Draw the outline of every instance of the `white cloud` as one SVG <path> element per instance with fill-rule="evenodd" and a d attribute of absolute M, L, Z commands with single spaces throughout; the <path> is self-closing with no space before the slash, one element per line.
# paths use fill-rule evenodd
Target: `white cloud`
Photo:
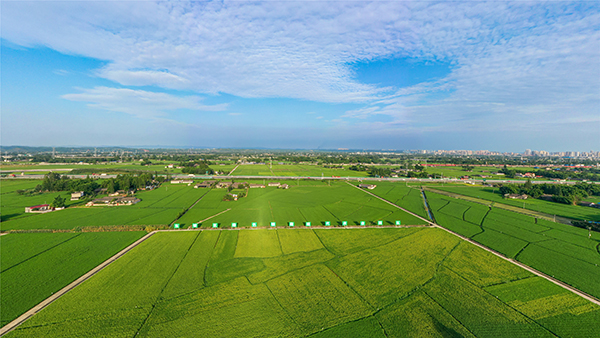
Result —
<path fill-rule="evenodd" d="M 108 64 L 97 71 L 98 75 L 124 85 L 138 86 L 149 85 L 211 94 L 226 93 L 244 97 L 286 97 L 325 102 L 363 102 L 366 106 L 344 113 L 343 120 L 361 123 L 373 115 L 389 115 L 394 121 L 382 124 L 382 128 L 465 129 L 525 128 L 542 120 L 561 120 L 565 114 L 575 114 L 578 120 L 590 120 L 600 112 L 600 8 L 596 2 L 230 2 L 36 2 L 36 6 L 18 2 L 2 2 L 2 37 L 13 43 L 25 46 L 45 45 L 58 51 L 106 60 Z M 389 89 L 357 82 L 348 64 L 386 57 L 406 57 L 452 63 L 452 73 L 434 83 L 422 83 L 390 94 Z M 118 104 L 86 92 L 64 96 L 86 101 L 109 110 L 125 111 L 140 116 L 156 116 L 168 109 L 139 109 L 120 100 Z M 178 105 L 189 104 L 189 99 L 177 99 Z M 133 94 L 137 101 L 144 102 L 140 95 Z"/>
<path fill-rule="evenodd" d="M 204 105 L 199 102 L 203 99 L 197 96 L 189 96 L 181 97 L 163 93 L 140 90 L 135 90 L 122 88 L 96 87 L 92 89 L 82 89 L 81 93 L 68 94 L 61 96 L 65 99 L 72 101 L 87 102 L 90 107 L 97 108 L 109 111 L 118 112 L 129 114 L 143 118 L 151 118 L 156 119 L 166 117 L 166 112 L 181 109 L 186 109 L 200 111 L 222 111 L 228 106 L 224 104 L 214 105 Z"/>

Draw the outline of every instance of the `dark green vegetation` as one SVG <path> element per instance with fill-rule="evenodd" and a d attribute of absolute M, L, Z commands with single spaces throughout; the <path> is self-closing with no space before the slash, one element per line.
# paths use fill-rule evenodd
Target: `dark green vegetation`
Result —
<path fill-rule="evenodd" d="M 438 229 L 415 228 L 389 229 L 332 230 L 291 229 L 158 233 L 11 332 L 6 337 L 54 336 L 69 337 L 207 337 L 211 336 L 230 337 L 268 336 L 289 337 L 376 337 L 395 336 L 420 337 L 427 336 L 530 337 L 575 336 L 598 337 L 600 333 L 590 324 L 600 320 L 600 308 L 520 268 Z M 562 306 L 554 306 L 554 301 L 559 301 Z"/>
<path fill-rule="evenodd" d="M 121 250 L 143 236 L 143 232 L 114 232 L 110 233 L 43 233 L 9 234 L 0 237 L 0 292 L 2 296 L 0 302 L 0 320 L 2 326 L 13 320 L 23 313 Z"/>
<path fill-rule="evenodd" d="M 257 188 L 248 189 L 248 195 L 235 201 L 222 201 L 227 189 L 212 189 L 192 208 L 179 220 L 183 226 L 189 227 L 194 223 L 202 222 L 201 227 L 211 227 L 213 223 L 219 223 L 221 227 L 230 227 L 232 222 L 238 223 L 238 227 L 250 227 L 252 222 L 257 222 L 259 227 L 267 227 L 273 220 L 279 226 L 285 226 L 290 222 L 294 222 L 295 226 L 304 226 L 305 222 L 311 222 L 311 226 L 323 226 L 325 221 L 330 221 L 332 226 L 339 226 L 343 221 L 347 221 L 349 226 L 359 225 L 361 221 L 365 221 L 369 225 L 373 225 L 380 220 L 386 225 L 394 225 L 396 220 L 400 220 L 403 225 L 417 225 L 426 223 L 411 215 L 376 198 L 367 194 L 344 182 L 300 181 L 280 181 L 290 185 L 290 189 L 280 189 L 275 187 Z M 407 203 L 417 203 L 412 197 L 418 198 L 417 194 L 411 192 L 411 198 L 407 198 Z M 208 191 L 208 189 L 196 189 L 202 191 Z"/>
<path fill-rule="evenodd" d="M 596 297 L 600 297 L 600 285 L 598 277 L 600 273 L 600 233 L 558 223 L 542 220 L 501 209 L 495 208 L 430 192 L 426 192 L 426 196 L 430 207 L 438 224 L 464 236 L 468 237 L 508 257 L 513 258 L 571 285 Z"/>
<path fill-rule="evenodd" d="M 579 183 L 574 185 L 558 184 L 533 184 L 530 180 L 523 184 L 502 184 L 498 190 L 499 194 L 503 196 L 507 194 L 525 194 L 533 198 L 539 198 L 544 195 L 552 195 L 552 201 L 565 204 L 575 204 L 580 201 L 591 196 L 600 196 L 600 185 L 587 183 Z"/>
<path fill-rule="evenodd" d="M 525 200 L 509 199 L 499 193 L 499 188 L 491 187 L 475 187 L 447 185 L 445 186 L 434 186 L 435 189 L 446 191 L 458 194 L 487 200 L 514 206 L 544 213 L 551 215 L 556 215 L 578 220 L 585 220 L 600 221 L 600 209 L 576 205 L 569 205 L 540 199 L 530 198 Z"/>

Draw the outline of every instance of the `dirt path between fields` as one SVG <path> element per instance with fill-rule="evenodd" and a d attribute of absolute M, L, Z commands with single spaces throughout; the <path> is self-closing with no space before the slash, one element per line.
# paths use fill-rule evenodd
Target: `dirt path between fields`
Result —
<path fill-rule="evenodd" d="M 231 175 L 239 166 L 239 164 L 235 166 L 230 172 L 227 176 L 231 176 Z"/>
<path fill-rule="evenodd" d="M 402 210 L 426 222 L 432 226 L 441 229 L 462 239 L 487 251 L 499 257 L 524 269 L 557 285 L 582 297 L 600 306 L 600 300 L 551 276 L 547 275 L 520 262 L 505 256 L 500 253 L 457 233 L 454 232 L 430 221 L 395 204 L 384 199 L 370 192 L 360 188 L 347 182 L 350 185 L 385 202 Z"/>
<path fill-rule="evenodd" d="M 66 293 L 85 281 L 112 263 L 135 247 L 143 242 L 155 233 L 155 231 L 147 234 L 138 240 L 105 261 L 63 288 L 29 310 L 11 322 L 0 328 L 0 337 L 11 331 L 38 312 L 43 309 Z"/>

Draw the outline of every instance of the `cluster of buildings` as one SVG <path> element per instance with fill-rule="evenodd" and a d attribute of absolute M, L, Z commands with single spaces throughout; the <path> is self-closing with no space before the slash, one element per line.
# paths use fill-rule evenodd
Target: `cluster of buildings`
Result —
<path fill-rule="evenodd" d="M 120 197 L 111 196 L 107 196 L 101 198 L 95 199 L 87 203 L 86 206 L 114 206 L 133 205 L 141 201 L 140 199 L 134 196 Z"/>
<path fill-rule="evenodd" d="M 600 151 L 578 152 L 579 151 L 550 152 L 542 150 L 537 151 L 537 150 L 526 149 L 523 153 L 511 152 L 501 152 L 485 150 L 412 150 L 406 151 L 407 153 L 416 154 L 445 155 L 468 156 L 472 156 L 476 155 L 483 156 L 512 156 L 517 157 L 521 156 L 544 157 L 560 157 L 571 158 L 592 159 L 596 159 L 600 158 Z"/>

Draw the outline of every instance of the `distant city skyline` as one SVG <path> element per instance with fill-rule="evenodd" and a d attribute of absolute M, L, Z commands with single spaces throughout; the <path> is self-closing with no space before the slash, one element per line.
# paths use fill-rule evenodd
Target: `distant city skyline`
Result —
<path fill-rule="evenodd" d="M 555 152 L 600 150 L 600 5 L 596 2 L 190 2 L 51 1 L 37 2 L 34 10 L 29 2 L 3 1 L 1 15 L 1 144 L 31 146 L 126 146 L 309 149 L 371 149 L 482 150 L 522 153 L 527 149 Z"/>

